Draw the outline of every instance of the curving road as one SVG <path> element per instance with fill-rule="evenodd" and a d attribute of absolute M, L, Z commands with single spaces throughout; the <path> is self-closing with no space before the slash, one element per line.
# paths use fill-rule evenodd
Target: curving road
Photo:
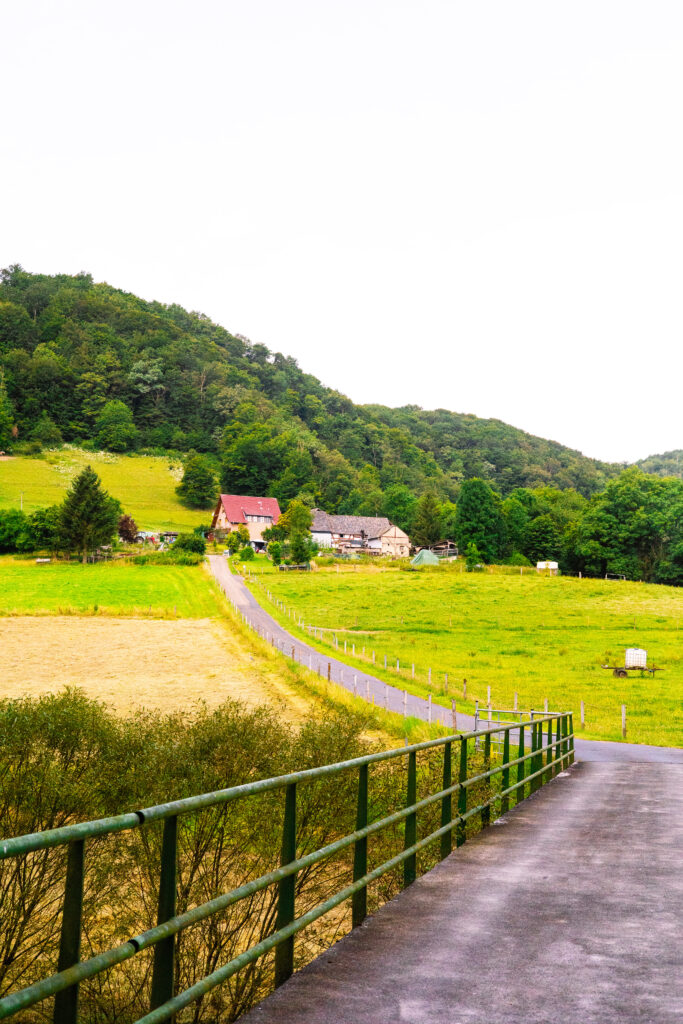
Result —
<path fill-rule="evenodd" d="M 411 694 L 404 695 L 404 691 L 320 651 L 289 633 L 261 606 L 239 577 L 231 573 L 225 557 L 214 555 L 208 558 L 211 571 L 227 598 L 257 632 L 285 655 L 294 659 L 326 677 L 329 669 L 330 680 L 363 698 L 389 710 L 428 721 L 438 721 L 447 726 L 452 726 L 450 710 L 438 705 L 431 706 L 427 700 Z M 576 739 L 575 744 L 576 760 L 628 763 L 650 762 L 683 764 L 683 749 L 613 742 L 592 741 Z M 474 730 L 474 717 L 457 712 L 457 726 L 461 731 Z"/>

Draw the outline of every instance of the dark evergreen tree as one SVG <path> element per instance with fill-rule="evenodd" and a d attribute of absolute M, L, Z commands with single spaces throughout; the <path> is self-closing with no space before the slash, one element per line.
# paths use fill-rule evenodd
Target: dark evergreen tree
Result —
<path fill-rule="evenodd" d="M 458 499 L 455 526 L 456 540 L 461 551 L 466 551 L 469 544 L 474 543 L 477 547 L 483 561 L 490 564 L 501 558 L 504 552 L 506 538 L 500 498 L 484 480 L 476 478 L 463 482 Z"/>
<path fill-rule="evenodd" d="M 60 526 L 64 546 L 67 550 L 80 552 L 83 564 L 87 562 L 88 553 L 103 545 L 110 543 L 115 539 L 122 510 L 119 502 L 113 498 L 102 488 L 100 479 L 90 466 L 87 466 L 73 482 L 61 507 Z"/>
<path fill-rule="evenodd" d="M 435 494 L 431 492 L 426 492 L 421 497 L 418 503 L 411 534 L 412 543 L 416 546 L 423 547 L 429 547 L 442 539 L 441 509 Z"/>

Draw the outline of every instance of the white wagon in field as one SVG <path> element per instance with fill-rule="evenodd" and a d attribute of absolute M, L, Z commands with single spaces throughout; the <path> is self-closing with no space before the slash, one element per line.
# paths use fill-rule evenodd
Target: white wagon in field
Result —
<path fill-rule="evenodd" d="M 654 677 L 656 671 L 661 671 L 661 668 L 654 665 L 648 668 L 647 661 L 647 651 L 643 649 L 633 648 L 628 648 L 625 652 L 624 666 L 602 665 L 604 669 L 612 670 L 613 675 L 617 677 L 626 678 L 630 671 L 635 671 L 646 672 Z"/>

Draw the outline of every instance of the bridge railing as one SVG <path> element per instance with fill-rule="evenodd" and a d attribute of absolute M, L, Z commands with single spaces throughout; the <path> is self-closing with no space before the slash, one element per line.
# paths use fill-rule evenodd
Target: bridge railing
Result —
<path fill-rule="evenodd" d="M 267 953 L 275 949 L 275 985 L 281 985 L 294 970 L 294 940 L 297 933 L 347 900 L 351 900 L 353 928 L 367 917 L 367 885 L 402 864 L 404 887 L 417 878 L 417 853 L 438 840 L 441 860 L 465 842 L 467 821 L 480 815 L 482 827 L 490 823 L 492 806 L 503 813 L 537 789 L 574 761 L 573 714 L 566 712 L 536 718 L 526 730 L 512 724 L 447 737 L 199 795 L 115 816 L 0 841 L 0 859 L 20 858 L 36 851 L 67 846 L 67 858 L 57 973 L 0 999 L 0 1019 L 5 1019 L 47 998 L 54 997 L 54 1024 L 77 1024 L 79 984 L 154 946 L 150 1010 L 136 1024 L 164 1022 Z M 285 790 L 280 867 L 177 916 L 176 911 L 177 833 L 178 817 L 276 790 Z M 86 841 L 159 822 L 163 823 L 157 925 L 96 956 L 80 961 Z M 175 937 L 182 931 L 273 885 L 278 885 L 277 917 L 273 933 L 182 992 L 174 993 Z M 357 771 L 356 827 L 353 832 L 304 856 L 296 856 L 297 788 L 307 782 Z M 296 917 L 295 882 L 297 873 L 352 846 L 353 881 L 303 915 Z M 403 807 L 375 821 L 368 821 L 370 767 L 397 759 L 407 759 L 406 803 Z M 417 800 L 417 753 L 439 748 L 443 751 L 442 789 Z M 403 822 L 403 848 L 400 853 L 368 871 L 368 838 Z M 434 804 L 440 804 L 441 826 L 418 841 L 417 815 Z M 500 787 L 480 803 L 469 807 L 468 795 L 476 785 L 499 777 Z M 473 740 L 482 743 L 484 771 L 468 777 L 468 753 L 474 746 Z M 497 736 L 502 739 L 502 756 L 497 758 L 490 745 Z M 457 782 L 452 781 L 456 756 L 458 763 Z M 525 735 L 530 727 L 530 747 L 526 750 Z M 510 743 L 514 733 L 516 751 Z"/>

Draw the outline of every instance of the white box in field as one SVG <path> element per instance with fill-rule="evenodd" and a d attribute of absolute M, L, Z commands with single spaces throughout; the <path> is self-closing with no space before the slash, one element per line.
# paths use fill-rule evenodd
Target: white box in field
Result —
<path fill-rule="evenodd" d="M 643 649 L 633 648 L 627 648 L 625 654 L 625 668 L 630 669 L 635 669 L 640 668 L 645 669 L 647 666 L 647 651 Z"/>

